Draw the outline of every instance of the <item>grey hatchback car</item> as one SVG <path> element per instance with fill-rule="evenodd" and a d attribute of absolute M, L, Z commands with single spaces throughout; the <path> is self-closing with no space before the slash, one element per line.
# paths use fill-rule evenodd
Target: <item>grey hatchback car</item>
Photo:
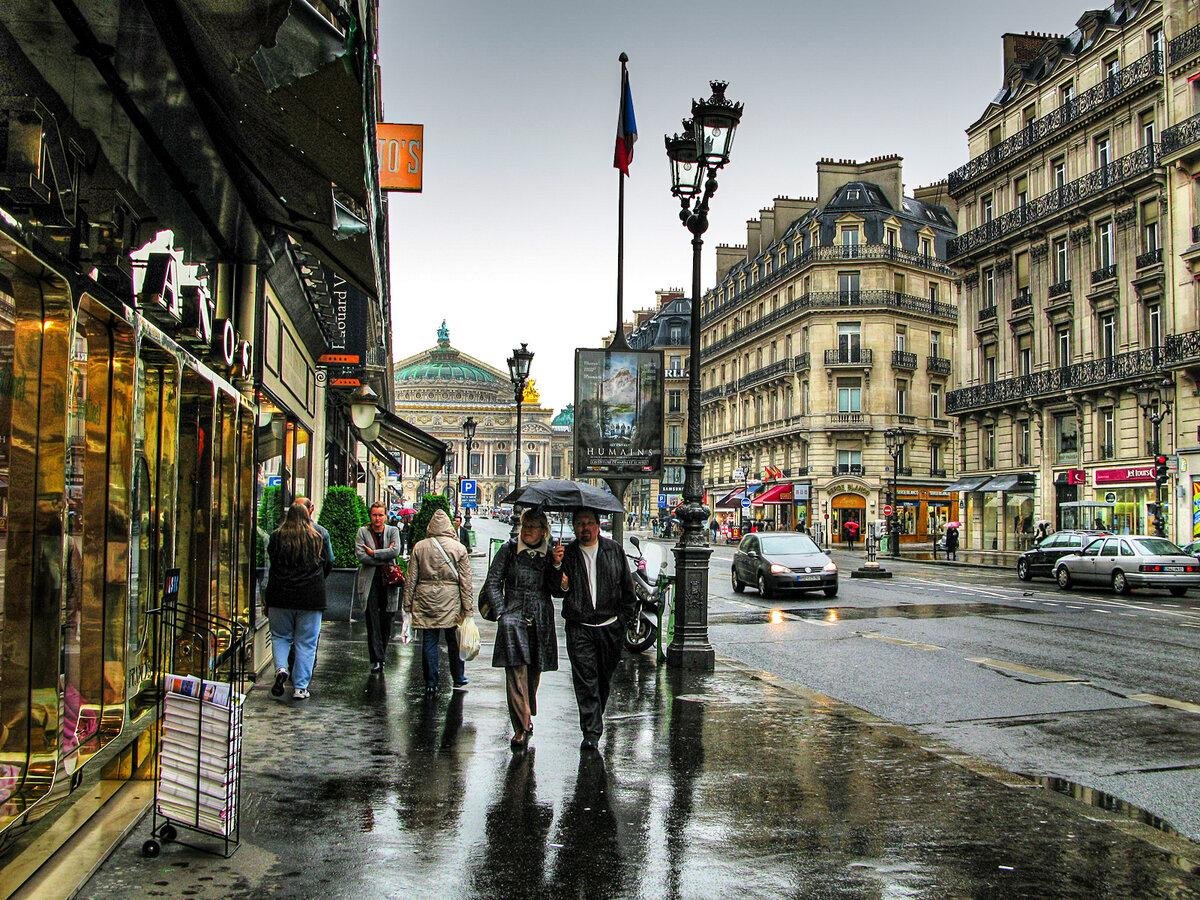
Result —
<path fill-rule="evenodd" d="M 822 590 L 827 597 L 836 596 L 838 589 L 838 573 L 836 564 L 805 534 L 785 532 L 765 532 L 746 535 L 740 542 L 733 559 L 731 574 L 732 585 L 735 592 L 742 593 L 747 585 L 756 586 L 761 596 L 769 598 L 782 589 L 799 591 Z"/>
<path fill-rule="evenodd" d="M 1184 596 L 1189 588 L 1200 587 L 1200 562 L 1170 541 L 1156 536 L 1126 535 L 1097 538 L 1087 544 L 1081 552 L 1063 557 L 1055 566 L 1055 579 L 1061 589 L 1068 590 L 1076 584 L 1093 583 L 1108 583 L 1117 594 L 1127 594 L 1135 587 L 1165 588 L 1174 597 Z"/>

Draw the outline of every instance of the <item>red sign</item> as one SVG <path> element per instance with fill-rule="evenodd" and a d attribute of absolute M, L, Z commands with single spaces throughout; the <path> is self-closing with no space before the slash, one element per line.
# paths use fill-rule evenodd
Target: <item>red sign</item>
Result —
<path fill-rule="evenodd" d="M 1153 465 L 1125 467 L 1095 470 L 1095 481 L 1097 485 L 1103 484 L 1137 482 L 1151 482 L 1155 481 Z"/>
<path fill-rule="evenodd" d="M 890 518 L 893 514 L 894 510 L 891 505 L 883 505 L 883 516 Z"/>
<path fill-rule="evenodd" d="M 1077 468 L 1068 470 L 1067 475 L 1067 483 L 1070 485 L 1083 485 L 1087 483 L 1085 470 L 1080 468 Z"/>
<path fill-rule="evenodd" d="M 423 124 L 409 124 L 377 123 L 377 152 L 379 159 L 379 182 L 382 191 L 421 192 L 423 176 Z"/>

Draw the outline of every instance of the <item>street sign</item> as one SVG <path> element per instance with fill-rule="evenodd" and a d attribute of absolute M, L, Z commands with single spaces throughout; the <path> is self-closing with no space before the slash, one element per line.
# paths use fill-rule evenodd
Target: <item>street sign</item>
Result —
<path fill-rule="evenodd" d="M 477 483 L 475 479 L 465 479 L 465 478 L 460 481 L 460 491 L 463 496 L 474 496 L 477 492 Z"/>
<path fill-rule="evenodd" d="M 894 510 L 893 506 L 889 505 L 885 505 L 883 508 L 883 515 L 889 518 L 893 516 Z"/>
<path fill-rule="evenodd" d="M 478 509 L 478 502 L 473 499 L 464 499 L 461 504 L 464 509 Z"/>
<path fill-rule="evenodd" d="M 751 501 L 750 498 L 742 498 L 741 503 L 741 509 L 749 509 L 751 505 Z"/>
<path fill-rule="evenodd" d="M 661 510 L 667 508 L 667 501 L 665 493 L 658 493 L 658 506 Z"/>
<path fill-rule="evenodd" d="M 279 475 L 268 475 L 266 485 L 268 487 L 280 487 L 282 484 L 282 477 Z"/>

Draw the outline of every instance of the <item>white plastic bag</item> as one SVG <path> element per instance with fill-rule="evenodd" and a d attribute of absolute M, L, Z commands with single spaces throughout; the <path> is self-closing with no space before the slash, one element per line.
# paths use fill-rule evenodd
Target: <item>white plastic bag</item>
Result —
<path fill-rule="evenodd" d="M 480 634 L 473 617 L 466 617 L 458 628 L 458 640 L 460 657 L 465 661 L 474 660 L 480 652 L 481 642 Z"/>

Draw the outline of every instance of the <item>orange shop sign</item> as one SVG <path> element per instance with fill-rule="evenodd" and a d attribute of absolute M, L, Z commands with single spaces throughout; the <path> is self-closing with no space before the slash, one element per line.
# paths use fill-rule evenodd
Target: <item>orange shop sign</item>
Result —
<path fill-rule="evenodd" d="M 384 191 L 417 192 L 422 191 L 423 161 L 423 124 L 398 124 L 378 123 L 376 127 L 377 135 L 377 151 L 380 169 L 379 174 L 380 188 Z"/>

